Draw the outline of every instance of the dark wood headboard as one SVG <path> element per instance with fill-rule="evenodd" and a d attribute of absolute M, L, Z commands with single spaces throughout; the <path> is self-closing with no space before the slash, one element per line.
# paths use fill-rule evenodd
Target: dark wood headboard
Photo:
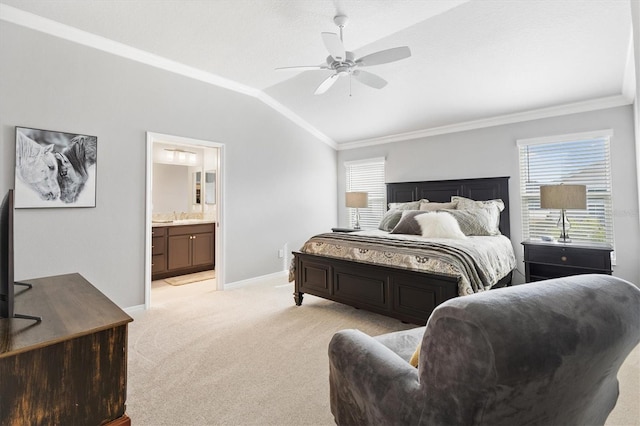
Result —
<path fill-rule="evenodd" d="M 431 181 L 392 183 L 387 183 L 387 203 L 416 201 L 422 199 L 427 199 L 433 202 L 449 202 L 452 195 L 460 196 L 480 201 L 495 199 L 502 199 L 506 207 L 500 217 L 500 232 L 510 238 L 509 203 L 508 177 L 496 177 L 492 178 L 464 179 Z"/>

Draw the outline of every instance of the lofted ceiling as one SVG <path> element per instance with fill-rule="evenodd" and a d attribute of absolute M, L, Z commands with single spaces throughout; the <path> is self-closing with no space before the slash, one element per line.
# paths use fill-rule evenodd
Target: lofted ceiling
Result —
<path fill-rule="evenodd" d="M 369 141 L 398 139 L 434 129 L 455 128 L 465 123 L 487 122 L 502 117 L 589 103 L 632 103 L 634 88 L 630 0 L 226 0 L 0 0 L 1 4 L 64 24 L 226 79 L 256 93 L 310 128 L 315 128 L 336 146 L 355 146 Z M 409 46 L 413 55 L 405 60 L 366 68 L 389 82 L 378 91 L 344 75 L 323 95 L 313 95 L 318 85 L 332 73 L 327 70 L 297 71 L 275 71 L 277 67 L 324 64 L 328 53 L 321 39 L 320 32 L 339 32 L 332 19 L 337 14 L 349 15 L 350 20 L 344 31 L 344 45 L 358 57 L 397 46 Z"/>

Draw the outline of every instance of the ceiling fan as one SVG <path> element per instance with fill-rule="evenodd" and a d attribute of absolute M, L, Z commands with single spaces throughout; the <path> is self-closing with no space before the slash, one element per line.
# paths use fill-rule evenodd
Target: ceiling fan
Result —
<path fill-rule="evenodd" d="M 338 15 L 334 17 L 334 23 L 340 28 L 340 35 L 323 31 L 321 35 L 325 46 L 330 54 L 326 60 L 326 65 L 281 67 L 275 70 L 330 70 L 335 71 L 321 83 L 314 92 L 315 95 L 324 94 L 340 77 L 345 75 L 352 76 L 361 83 L 374 88 L 380 89 L 387 85 L 387 81 L 375 74 L 359 69 L 360 68 L 388 63 L 411 57 L 410 47 L 405 46 L 392 48 L 380 51 L 355 59 L 353 52 L 346 51 L 343 42 L 343 28 L 348 24 L 348 17 L 344 15 Z"/>

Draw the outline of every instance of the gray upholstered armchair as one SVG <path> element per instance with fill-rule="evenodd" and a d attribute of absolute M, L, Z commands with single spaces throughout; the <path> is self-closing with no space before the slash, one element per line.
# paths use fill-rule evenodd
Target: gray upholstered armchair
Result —
<path fill-rule="evenodd" d="M 425 327 L 393 333 L 373 338 L 356 330 L 343 330 L 334 336 L 329 346 L 331 410 L 338 425 L 586 425 L 603 424 L 615 405 L 618 395 L 617 373 L 621 364 L 640 340 L 640 290 L 631 283 L 607 275 L 582 275 L 511 287 L 453 299 L 439 306 L 432 314 Z M 418 369 L 406 362 L 421 341 Z"/>

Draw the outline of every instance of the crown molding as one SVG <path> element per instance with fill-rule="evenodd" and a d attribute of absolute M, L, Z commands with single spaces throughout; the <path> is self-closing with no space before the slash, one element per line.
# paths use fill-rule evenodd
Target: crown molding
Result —
<path fill-rule="evenodd" d="M 260 90 L 193 67 L 188 66 L 152 53 L 87 32 L 10 6 L 0 3 L 0 20 L 1 20 L 102 51 L 161 69 L 206 83 L 230 90 L 259 100 L 285 117 L 319 140 L 337 150 L 337 145 L 333 140 L 290 110 Z"/>
<path fill-rule="evenodd" d="M 632 104 L 634 100 L 622 95 L 618 95 L 552 107 L 493 117 L 485 119 L 476 120 L 404 133 L 338 144 L 339 151 L 411 140 L 440 135 L 484 128 L 521 122 L 604 109 Z"/>

